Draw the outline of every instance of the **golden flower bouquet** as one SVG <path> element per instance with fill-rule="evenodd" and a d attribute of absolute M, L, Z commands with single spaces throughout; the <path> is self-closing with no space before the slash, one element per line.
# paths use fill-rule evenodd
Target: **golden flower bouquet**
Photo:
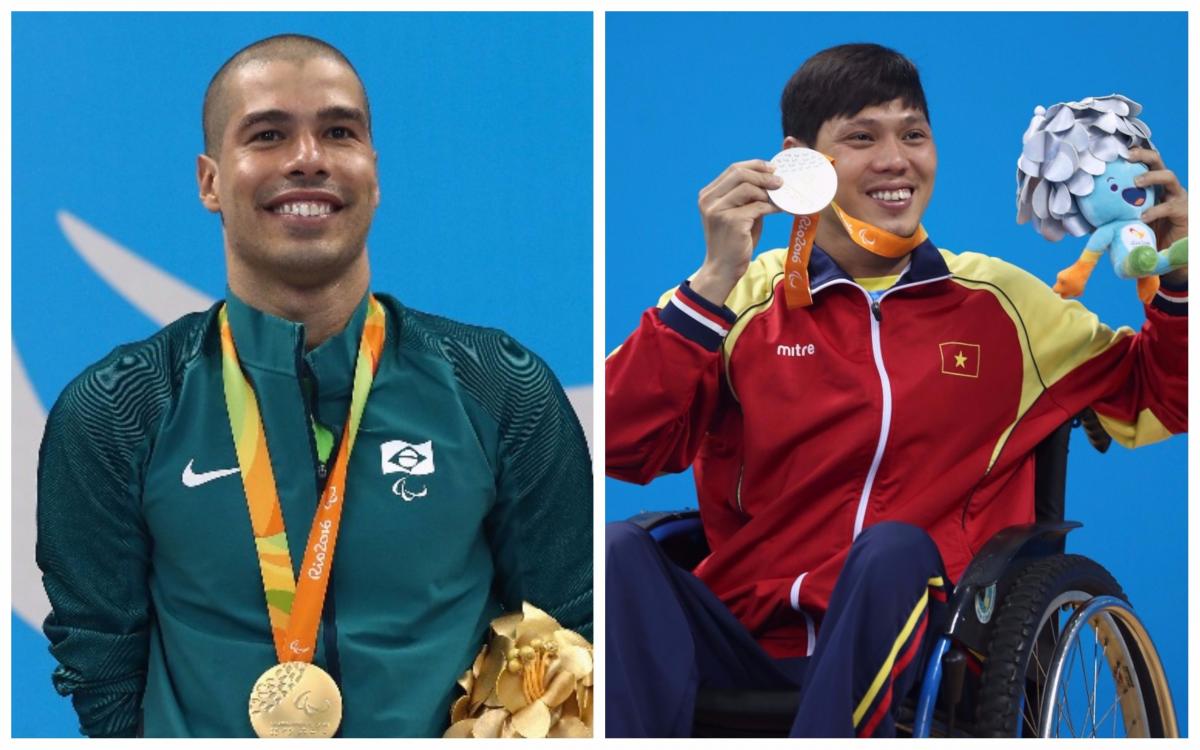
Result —
<path fill-rule="evenodd" d="M 492 621 L 490 642 L 483 647 L 472 665 L 457 682 L 466 692 L 451 706 L 451 725 L 443 736 L 448 738 L 547 737 L 592 737 L 593 652 L 591 644 L 579 634 L 564 628 L 550 615 L 526 602 L 520 613 L 506 614 Z"/>

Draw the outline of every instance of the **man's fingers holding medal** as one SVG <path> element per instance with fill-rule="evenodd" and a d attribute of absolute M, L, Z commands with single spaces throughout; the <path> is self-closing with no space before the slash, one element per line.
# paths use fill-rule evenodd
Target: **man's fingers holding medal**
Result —
<path fill-rule="evenodd" d="M 765 200 L 766 190 L 776 188 L 782 184 L 782 180 L 773 174 L 774 168 L 770 163 L 762 160 L 750 160 L 735 163 L 722 172 L 718 177 L 700 192 L 700 207 L 702 211 L 728 207 L 728 203 L 717 208 L 717 202 L 734 192 L 747 187 L 755 187 Z M 732 205 L 741 205 L 752 200 L 760 200 L 745 189 L 734 198 Z"/>
<path fill-rule="evenodd" d="M 763 188 L 755 184 L 745 182 L 738 185 L 714 201 L 709 208 L 709 213 L 726 212 L 737 212 L 737 216 L 742 213 L 739 209 L 758 203 L 765 203 L 772 207 L 767 191 Z"/>
<path fill-rule="evenodd" d="M 780 212 L 780 209 L 768 200 L 765 196 L 761 199 L 752 201 L 733 208 L 728 211 L 730 215 L 739 219 L 744 219 L 757 220 L 766 215 Z"/>

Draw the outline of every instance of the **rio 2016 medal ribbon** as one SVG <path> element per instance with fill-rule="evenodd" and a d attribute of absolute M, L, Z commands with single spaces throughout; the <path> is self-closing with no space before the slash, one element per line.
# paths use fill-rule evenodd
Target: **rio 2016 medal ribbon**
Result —
<path fill-rule="evenodd" d="M 819 212 L 832 202 L 837 188 L 837 176 L 831 160 L 819 152 L 807 148 L 797 147 L 786 149 L 771 159 L 776 175 L 783 180 L 783 186 L 767 192 L 774 205 L 795 216 L 785 262 L 785 299 L 788 308 L 809 306 L 812 302 L 809 286 L 808 265 L 820 217 Z"/>
<path fill-rule="evenodd" d="M 893 259 L 905 256 L 928 238 L 927 232 L 921 224 L 912 235 L 905 237 L 899 236 L 851 216 L 844 211 L 836 202 L 832 206 L 836 216 L 842 224 L 848 236 L 859 246 L 876 255 Z"/>
<path fill-rule="evenodd" d="M 252 526 L 278 664 L 269 668 L 254 684 L 249 701 L 249 720 L 258 737 L 333 737 L 343 717 L 341 695 L 335 680 L 318 666 L 311 664 L 320 617 L 331 571 L 344 500 L 348 461 L 383 348 L 386 318 L 381 304 L 371 295 L 357 355 L 349 413 L 332 471 L 318 502 L 298 578 L 294 579 L 284 522 L 255 391 L 241 370 L 225 306 L 219 311 L 223 381 L 228 412 Z"/>

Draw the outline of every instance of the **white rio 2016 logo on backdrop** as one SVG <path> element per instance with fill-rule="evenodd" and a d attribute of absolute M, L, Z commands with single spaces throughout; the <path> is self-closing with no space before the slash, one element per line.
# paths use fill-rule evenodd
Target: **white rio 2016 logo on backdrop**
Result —
<path fill-rule="evenodd" d="M 381 445 L 381 467 L 384 475 L 399 473 L 403 475 L 393 484 L 392 491 L 407 502 L 426 496 L 429 488 L 423 484 L 418 490 L 409 489 L 407 482 L 413 476 L 433 475 L 435 468 L 432 441 L 414 444 L 401 440 L 387 441 Z"/>

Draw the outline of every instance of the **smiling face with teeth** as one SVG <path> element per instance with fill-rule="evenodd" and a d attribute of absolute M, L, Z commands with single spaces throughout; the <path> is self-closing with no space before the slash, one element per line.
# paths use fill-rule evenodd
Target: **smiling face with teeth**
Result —
<path fill-rule="evenodd" d="M 316 55 L 307 58 L 251 61 L 230 73 L 224 91 L 229 114 L 215 156 L 201 155 L 197 164 L 202 204 L 221 215 L 231 282 L 241 275 L 268 274 L 297 287 L 327 282 L 358 266 L 366 273 L 365 241 L 379 197 L 375 152 L 370 137 L 364 92 L 353 69 L 331 56 Z"/>
<path fill-rule="evenodd" d="M 831 118 L 822 123 L 812 148 L 833 158 L 839 184 L 834 201 L 849 215 L 905 238 L 917 230 L 932 192 L 937 164 L 937 155 L 930 126 L 923 112 L 896 99 L 880 105 L 870 106 L 850 116 Z M 846 243 L 848 239 L 832 210 L 826 208 L 818 232 L 817 243 L 826 249 Z M 807 145 L 790 136 L 784 142 L 784 147 Z"/>

